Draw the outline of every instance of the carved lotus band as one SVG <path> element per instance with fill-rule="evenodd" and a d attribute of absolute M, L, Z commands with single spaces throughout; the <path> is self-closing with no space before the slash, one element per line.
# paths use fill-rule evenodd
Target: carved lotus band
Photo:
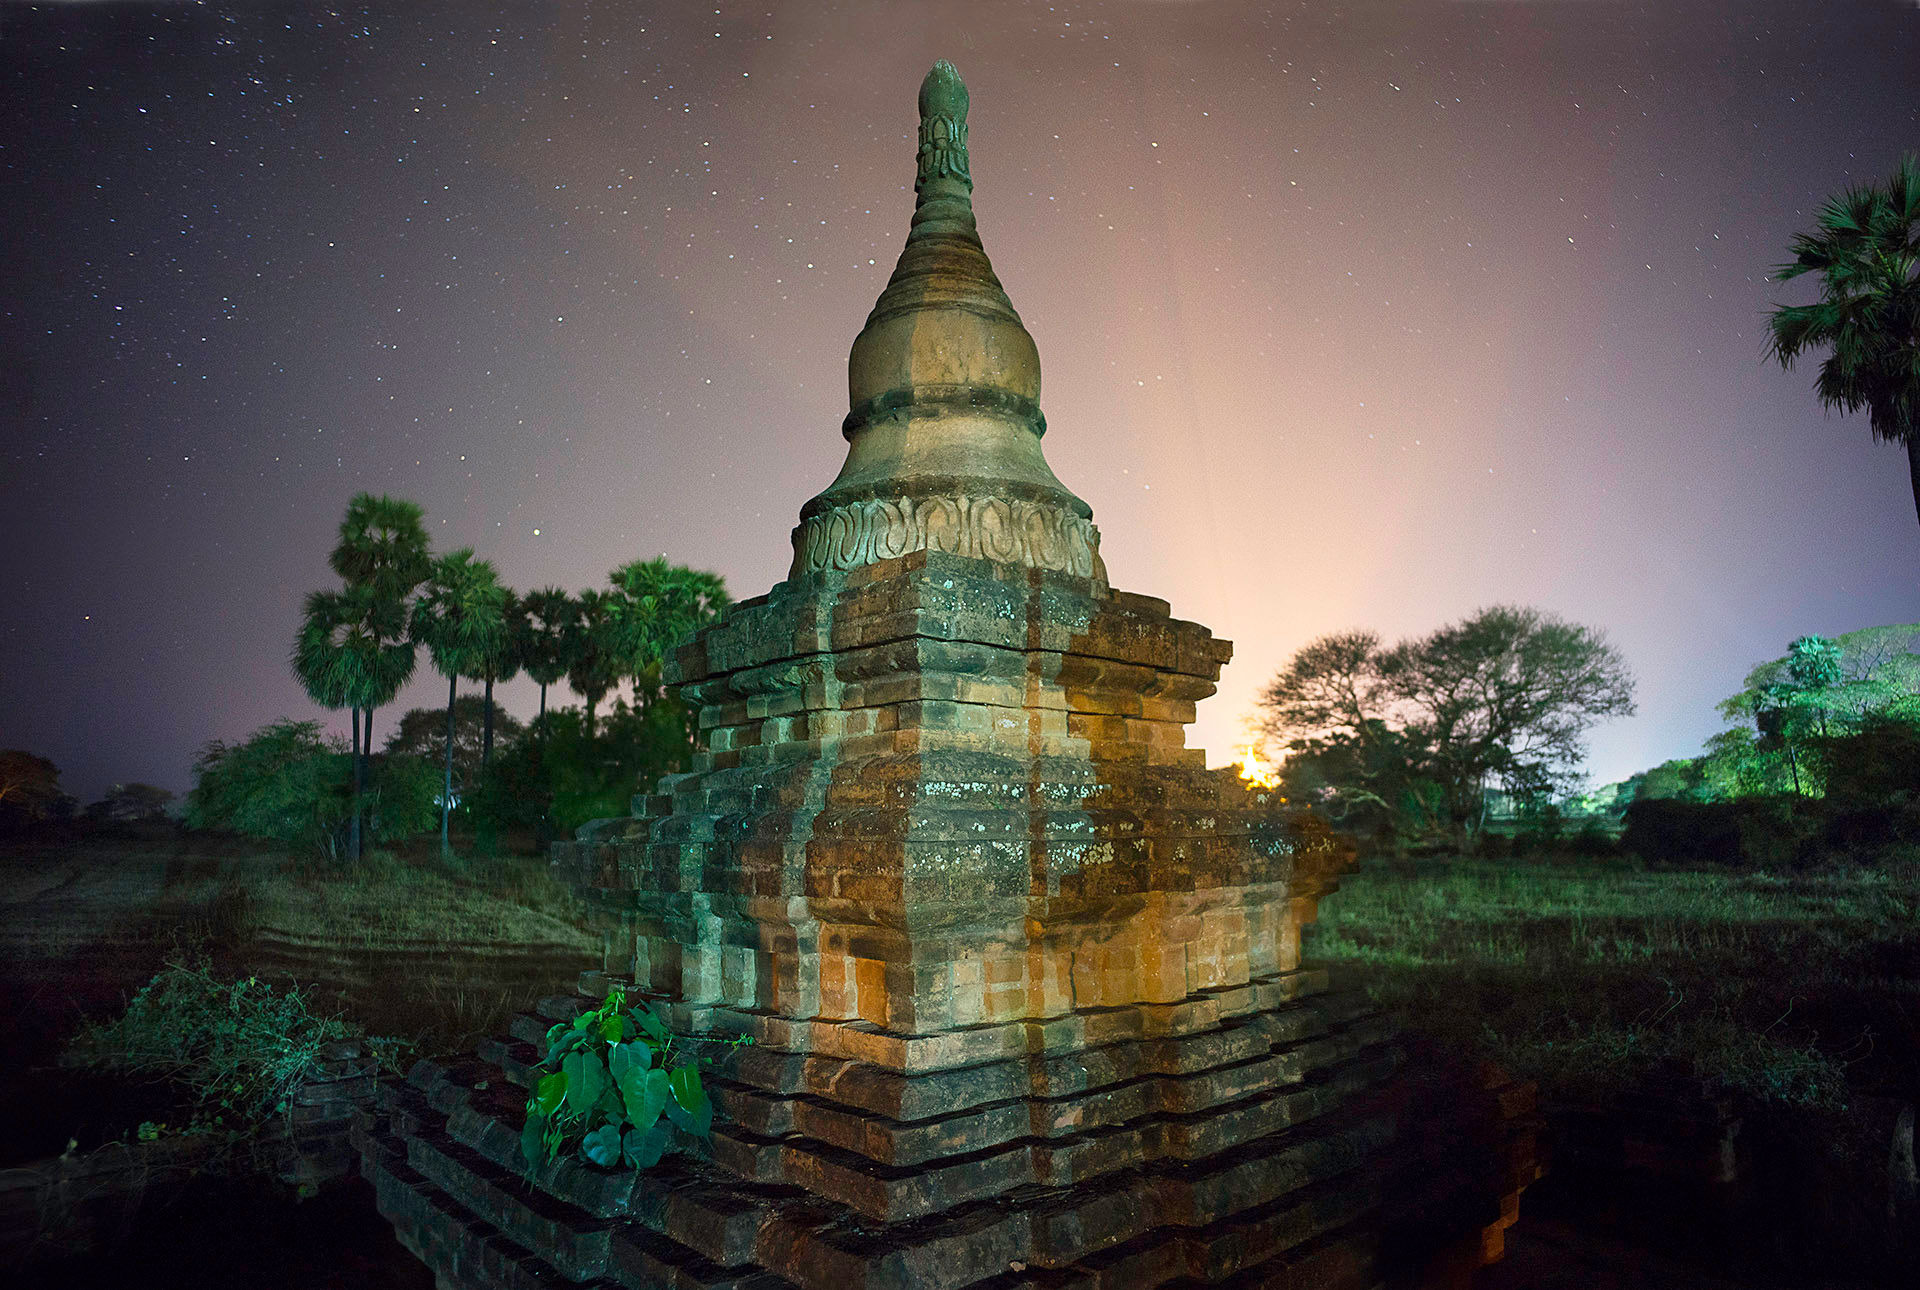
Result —
<path fill-rule="evenodd" d="M 876 499 L 845 504 L 805 519 L 795 531 L 793 574 L 830 570 L 844 571 L 923 549 L 966 557 L 1068 573 L 1079 577 L 1104 580 L 1106 571 L 1098 553 L 1099 534 L 1092 522 L 1053 505 L 1025 500 L 961 495 L 921 498 Z"/>

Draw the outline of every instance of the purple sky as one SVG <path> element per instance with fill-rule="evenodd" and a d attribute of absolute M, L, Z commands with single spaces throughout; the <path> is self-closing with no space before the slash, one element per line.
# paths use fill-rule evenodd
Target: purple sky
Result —
<path fill-rule="evenodd" d="M 365 489 L 422 501 L 437 548 L 473 545 L 515 586 L 598 584 L 616 563 L 664 553 L 755 595 L 784 575 L 795 513 L 839 468 L 847 350 L 899 252 L 911 206 L 915 88 L 933 58 L 950 57 L 970 83 L 976 206 L 988 252 L 1041 349 L 1051 465 L 1094 508 L 1115 585 L 1161 596 L 1239 646 L 1193 737 L 1225 761 L 1258 687 L 1307 639 L 1352 625 L 1415 634 L 1499 600 L 1537 605 L 1607 630 L 1640 676 L 1640 715 L 1594 732 L 1596 782 L 1696 751 L 1748 668 L 1798 635 L 1919 619 L 1920 538 L 1901 453 L 1815 405 L 1809 370 L 1784 375 L 1761 361 L 1764 311 L 1812 289 L 1765 279 L 1824 196 L 1920 146 L 1920 7 L 1904 3 L 1314 2 L 393 6 L 0 4 L 0 224 L 6 230 L 0 373 L 0 744 L 50 755 L 84 801 L 121 778 L 185 789 L 194 748 L 312 709 L 285 664 L 301 596 L 329 581 L 324 558 L 348 496 Z M 444 702 L 425 664 L 403 704 Z"/>

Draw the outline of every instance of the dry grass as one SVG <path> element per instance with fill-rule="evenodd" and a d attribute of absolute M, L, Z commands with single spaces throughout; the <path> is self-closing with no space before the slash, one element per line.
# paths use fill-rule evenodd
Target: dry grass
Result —
<path fill-rule="evenodd" d="M 356 948 L 416 951 L 438 947 L 453 949 L 498 945 L 588 942 L 574 924 L 574 900 L 569 890 L 553 878 L 543 860 L 511 856 L 472 864 L 457 859 L 403 860 L 379 852 L 352 868 L 336 874 L 316 874 L 292 865 L 252 872 L 239 890 L 222 891 L 222 905 L 245 904 L 244 918 L 215 916 L 216 926 L 245 922 L 256 930 L 269 929 L 284 937 L 326 943 L 342 951 Z"/>
<path fill-rule="evenodd" d="M 1714 871 L 1648 871 L 1593 861 L 1565 864 L 1441 861 L 1407 865 L 1371 864 L 1345 879 L 1308 935 L 1307 955 L 1361 980 L 1375 1000 L 1440 1039 L 1481 1051 L 1562 1098 L 1603 1098 L 1633 1086 L 1657 1070 L 1681 1073 L 1707 1086 L 1775 1104 L 1835 1107 L 1853 1090 L 1915 1084 L 1920 1066 L 1920 866 L 1896 873 L 1858 868 L 1792 875 Z"/>

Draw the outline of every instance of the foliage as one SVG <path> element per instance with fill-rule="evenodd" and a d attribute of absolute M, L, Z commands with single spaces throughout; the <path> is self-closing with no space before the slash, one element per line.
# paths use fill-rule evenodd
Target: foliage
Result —
<path fill-rule="evenodd" d="M 169 1079 L 191 1095 L 201 1119 L 238 1128 L 257 1126 L 288 1110 L 299 1087 L 314 1075 L 325 1045 L 353 1034 L 343 1020 L 314 1013 L 306 996 L 295 986 L 279 990 L 253 976 L 233 983 L 217 980 L 204 960 L 175 959 L 138 992 L 119 1019 L 85 1027 L 63 1056 L 63 1064 Z"/>
<path fill-rule="evenodd" d="M 499 631 L 484 650 L 480 666 L 468 678 L 483 683 L 483 711 L 481 759 L 483 765 L 491 760 L 495 731 L 496 705 L 494 701 L 494 686 L 517 676 L 523 665 L 522 658 L 528 631 L 525 612 L 518 597 L 507 589 Z"/>
<path fill-rule="evenodd" d="M 1847 782 L 1839 790 L 1850 809 L 1863 807 L 1872 794 L 1883 804 L 1920 789 L 1911 767 L 1896 750 L 1920 718 L 1920 625 L 1902 624 L 1868 628 L 1831 638 L 1809 635 L 1793 640 L 1786 655 L 1754 666 L 1740 690 L 1718 705 L 1723 716 L 1747 723 L 1714 735 L 1699 758 L 1671 761 L 1632 780 L 1638 798 L 1677 798 L 1705 803 L 1792 794 L 1816 800 L 1836 791 L 1831 778 L 1838 772 Z"/>
<path fill-rule="evenodd" d="M 347 844 L 354 803 L 352 760 L 343 740 L 323 736 L 319 722 L 277 720 L 238 744 L 210 741 L 197 759 L 184 818 L 190 828 L 230 831 L 297 847 L 330 859 L 340 858 Z M 415 761 L 401 758 L 382 761 L 366 799 L 374 810 L 373 836 L 391 841 L 410 836 L 422 829 L 422 812 L 433 811 L 431 776 L 423 777 Z"/>
<path fill-rule="evenodd" d="M 646 707 L 661 694 L 661 665 L 674 649 L 696 631 L 720 617 L 730 604 L 723 580 L 717 575 L 669 564 L 663 556 L 652 560 L 631 562 L 612 571 L 609 577 L 614 592 L 607 604 L 613 645 L 622 673 L 634 682 L 636 703 Z"/>
<path fill-rule="evenodd" d="M 478 827 L 525 827 L 564 835 L 589 820 L 627 815 L 633 795 L 650 787 L 660 776 L 687 769 L 693 752 L 692 714 L 675 698 L 668 697 L 643 710 L 618 701 L 590 734 L 581 707 L 549 710 L 542 738 L 520 740 L 496 757 L 469 804 Z"/>
<path fill-rule="evenodd" d="M 1899 624 L 1868 628 L 1834 637 L 1803 636 L 1792 643 L 1786 656 L 1756 665 L 1749 673 L 1740 691 L 1720 703 L 1719 710 L 1728 719 L 1760 722 L 1764 714 L 1775 713 L 1774 735 L 1797 742 L 1808 735 L 1833 733 L 1835 727 L 1846 728 L 1873 714 L 1888 712 L 1920 693 L 1920 624 Z"/>
<path fill-rule="evenodd" d="M 311 698 L 323 707 L 363 710 L 390 702 L 412 674 L 415 664 L 414 647 L 406 638 L 407 611 L 405 600 L 382 597 L 368 587 L 349 587 L 340 591 L 315 591 L 307 597 L 292 656 L 292 667 Z"/>
<path fill-rule="evenodd" d="M 1849 808 L 1920 803 L 1920 723 L 1903 713 L 1888 712 L 1866 716 L 1850 733 L 1818 739 L 1814 750 L 1823 767 L 1827 800 L 1837 806 Z"/>
<path fill-rule="evenodd" d="M 451 679 L 481 672 L 508 639 L 508 609 L 512 594 L 498 582 L 497 573 L 490 562 L 476 559 L 471 548 L 461 548 L 435 560 L 412 609 L 409 627 L 411 639 L 426 646 L 437 670 Z"/>
<path fill-rule="evenodd" d="M 1621 810 L 1637 800 L 1668 800 L 1699 801 L 1710 800 L 1714 795 L 1708 784 L 1702 759 L 1680 758 L 1673 759 L 1631 777 L 1620 786 L 1618 797 Z"/>
<path fill-rule="evenodd" d="M 1737 728 L 1721 732 L 1707 740 L 1705 755 L 1694 761 L 1700 786 L 1696 799 L 1704 801 L 1723 801 L 1758 796 L 1784 795 L 1802 790 L 1809 780 L 1798 775 L 1798 766 L 1790 770 L 1785 742 L 1779 738 L 1763 742 L 1753 731 Z"/>
<path fill-rule="evenodd" d="M 165 820 L 175 795 L 172 791 L 149 784 L 134 782 L 112 784 L 102 799 L 89 805 L 85 813 L 88 820 L 100 823 L 126 824 Z"/>
<path fill-rule="evenodd" d="M 52 761 L 22 750 L 0 750 L 0 823 L 41 821 L 58 815 L 65 795 L 59 787 L 59 770 Z"/>
<path fill-rule="evenodd" d="M 363 493 L 351 498 L 328 563 L 344 582 L 340 591 L 317 591 L 308 596 L 293 650 L 292 667 L 311 698 L 324 707 L 351 710 L 354 798 L 349 851 L 358 859 L 361 841 L 360 812 L 370 754 L 373 710 L 391 701 L 414 672 L 415 648 L 408 635 L 407 598 L 427 573 L 429 560 L 421 506 L 408 501 Z"/>
<path fill-rule="evenodd" d="M 1780 281 L 1815 273 L 1820 281 L 1820 300 L 1810 305 L 1777 307 L 1769 320 L 1768 355 L 1789 370 L 1806 352 L 1827 349 L 1814 387 L 1823 406 L 1848 412 L 1867 411 L 1874 438 L 1907 448 L 1916 508 L 1920 512 L 1920 157 L 1908 153 L 1885 182 L 1852 186 L 1822 206 L 1813 231 L 1796 234 L 1790 245 L 1791 260 L 1774 270 Z"/>
<path fill-rule="evenodd" d="M 1754 862 L 1754 845 L 1767 838 L 1780 839 L 1779 825 L 1791 820 L 1791 794 L 1773 797 L 1750 796 L 1735 802 L 1646 797 L 1629 804 L 1626 813 L 1626 827 L 1621 843 L 1623 849 L 1651 863 L 1672 865 L 1712 865 L 1743 866 Z M 1780 859 L 1777 847 L 1768 846 L 1769 858 Z"/>
<path fill-rule="evenodd" d="M 522 598 L 519 624 L 521 632 L 520 657 L 528 676 L 543 689 L 565 678 L 571 661 L 568 652 L 578 614 L 578 604 L 561 588 L 547 587 L 530 592 Z"/>
<path fill-rule="evenodd" d="M 625 673 L 612 609 L 613 595 L 590 588 L 575 601 L 575 612 L 567 627 L 563 650 L 568 661 L 566 674 L 569 685 L 584 700 L 587 734 L 592 735 L 598 705 L 608 692 L 616 688 Z"/>
<path fill-rule="evenodd" d="M 342 740 L 323 735 L 319 722 L 283 720 L 265 726 L 237 745 L 215 740 L 204 746 L 193 768 L 195 784 L 188 796 L 185 818 L 190 828 L 238 832 L 244 835 L 316 849 L 329 856 L 336 854 L 336 827 L 350 812 L 352 791 L 349 753 Z"/>
<path fill-rule="evenodd" d="M 471 695 L 457 697 L 454 706 L 454 793 L 456 803 L 465 799 L 477 786 L 481 777 L 481 759 L 485 703 L 481 696 Z M 385 751 L 389 757 L 409 757 L 434 766 L 445 756 L 446 708 L 414 708 L 404 714 L 386 740 Z M 513 746 L 525 736 L 525 728 L 513 715 L 498 709 L 494 715 L 494 737 L 503 748 Z M 436 800 L 440 788 L 435 786 Z"/>
<path fill-rule="evenodd" d="M 511 641 L 510 619 L 511 593 L 499 583 L 493 565 L 474 558 L 471 548 L 461 548 L 433 562 L 425 587 L 413 605 L 409 629 L 410 638 L 427 646 L 437 670 L 449 680 L 441 817 L 443 850 L 450 846 L 449 829 L 453 800 L 453 749 L 457 678 L 482 673 Z M 491 707 L 490 685 L 487 701 Z"/>
<path fill-rule="evenodd" d="M 634 703 L 645 710 L 664 697 L 661 668 L 669 653 L 697 629 L 717 619 L 730 603 L 721 577 L 671 564 L 661 558 L 631 562 L 610 572 L 608 590 L 589 589 L 581 594 L 567 614 L 553 608 L 559 636 L 555 651 L 565 661 L 567 681 L 585 702 L 587 732 L 593 733 L 600 701 L 627 679 L 634 683 Z"/>
<path fill-rule="evenodd" d="M 374 766 L 371 790 L 365 795 L 372 817 L 372 837 L 378 842 L 391 843 L 416 837 L 431 831 L 439 818 L 440 796 L 443 786 L 439 768 L 424 759 L 404 756 L 383 756 Z"/>
<path fill-rule="evenodd" d="M 1389 847 L 1411 843 L 1468 845 L 1482 828 L 1490 782 L 1521 799 L 1542 797 L 1569 784 L 1584 754 L 1582 735 L 1596 720 L 1633 712 L 1632 680 L 1621 657 L 1599 632 L 1526 607 L 1493 606 L 1423 637 L 1385 647 L 1373 632 L 1357 631 L 1323 637 L 1300 650 L 1261 695 L 1262 734 L 1287 746 L 1282 785 L 1289 796 L 1313 802 L 1334 816 L 1358 823 Z"/>
<path fill-rule="evenodd" d="M 404 599 L 427 577 L 431 560 L 424 524 L 424 508 L 408 500 L 362 493 L 351 499 L 339 529 L 339 538 L 329 558 L 330 566 L 347 586 L 365 586 L 383 599 Z"/>
<path fill-rule="evenodd" d="M 599 1007 L 549 1029 L 540 1075 L 527 1102 L 521 1152 L 530 1169 L 573 1154 L 599 1167 L 648 1169 L 670 1146 L 674 1128 L 702 1138 L 709 1134 L 714 1110 L 698 1071 L 702 1060 L 681 1050 L 682 1041 L 641 1001 L 629 1007 L 623 992 L 615 988 Z"/>

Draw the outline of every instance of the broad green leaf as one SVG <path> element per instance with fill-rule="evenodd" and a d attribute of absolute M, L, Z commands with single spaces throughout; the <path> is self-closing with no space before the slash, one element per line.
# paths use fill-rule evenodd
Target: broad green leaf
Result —
<path fill-rule="evenodd" d="M 614 1043 L 607 1049 L 607 1063 L 613 1081 L 624 1089 L 632 1071 L 643 1071 L 651 1065 L 652 1051 L 642 1045 Z"/>
<path fill-rule="evenodd" d="M 608 1087 L 607 1069 L 597 1053 L 575 1052 L 567 1055 L 563 1063 L 562 1070 L 567 1079 L 565 1101 L 569 1113 L 583 1118 L 589 1115 Z"/>
<path fill-rule="evenodd" d="M 568 1083 L 568 1076 L 560 1071 L 544 1075 L 537 1084 L 533 1101 L 539 1116 L 543 1119 L 551 1117 L 559 1106 L 565 1094 Z"/>
<path fill-rule="evenodd" d="M 670 1033 L 665 1025 L 655 1013 L 644 1003 L 637 1003 L 630 1013 L 641 1030 L 657 1047 L 664 1047 L 669 1043 Z"/>
<path fill-rule="evenodd" d="M 622 1017 L 616 1013 L 607 1016 L 599 1022 L 599 1035 L 608 1042 L 614 1044 L 620 1044 L 625 1039 L 624 1023 Z"/>
<path fill-rule="evenodd" d="M 639 1130 L 644 1131 L 652 1128 L 661 1115 L 673 1101 L 669 1074 L 662 1068 L 633 1069 L 628 1079 L 621 1084 L 621 1092 L 626 1104 L 627 1119 Z"/>
<path fill-rule="evenodd" d="M 668 1118 L 681 1129 L 698 1136 L 706 1136 L 710 1131 L 713 1113 L 711 1101 L 702 1084 L 696 1067 L 689 1065 L 680 1067 L 669 1073 L 672 1100 L 666 1108 Z"/>
<path fill-rule="evenodd" d="M 522 1156 L 529 1168 L 536 1168 L 546 1163 L 549 1157 L 545 1147 L 544 1141 L 547 1124 L 545 1117 L 529 1113 L 521 1136 L 520 1147 Z"/>
<path fill-rule="evenodd" d="M 622 1153 L 622 1138 L 619 1129 L 613 1125 L 605 1125 L 585 1135 L 581 1145 L 581 1154 L 593 1164 L 609 1167 L 618 1166 Z"/>
<path fill-rule="evenodd" d="M 550 1045 L 545 1064 L 552 1067 L 559 1066 L 565 1054 L 582 1046 L 587 1042 L 587 1037 L 581 1032 L 569 1029 Z"/>
<path fill-rule="evenodd" d="M 623 1153 L 628 1163 L 637 1169 L 646 1169 L 657 1163 L 671 1139 L 671 1130 L 665 1122 L 656 1121 L 649 1130 L 629 1129 L 623 1137 Z"/>

